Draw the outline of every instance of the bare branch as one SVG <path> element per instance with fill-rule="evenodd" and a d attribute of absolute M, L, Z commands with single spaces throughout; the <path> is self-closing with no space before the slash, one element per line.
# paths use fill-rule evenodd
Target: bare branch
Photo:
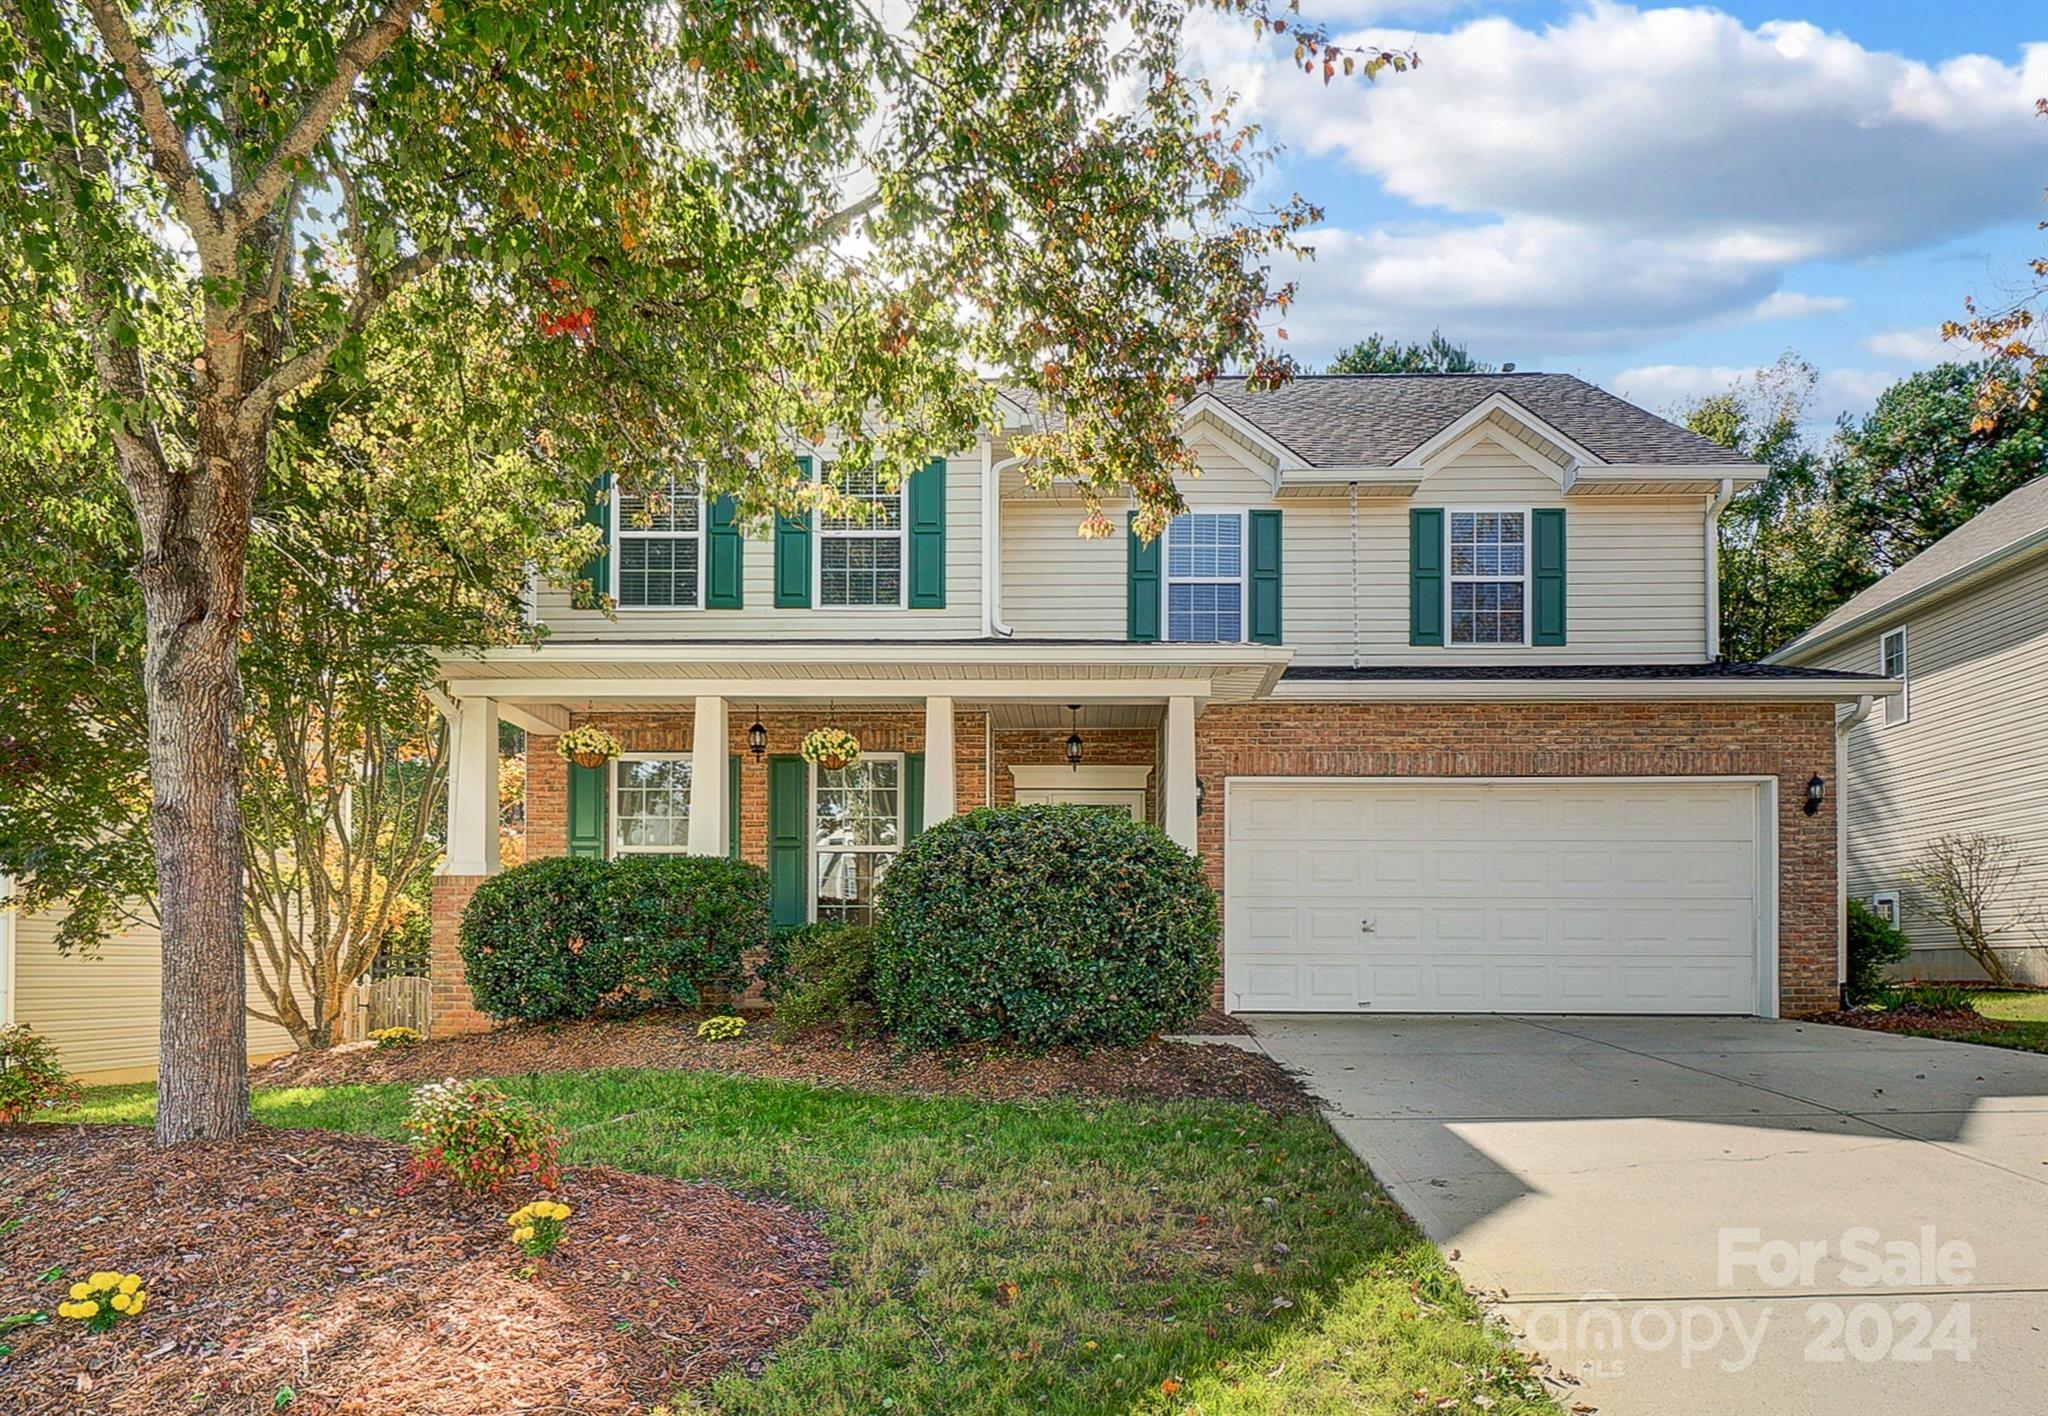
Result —
<path fill-rule="evenodd" d="M 114 60 L 138 111 L 141 127 L 149 146 L 152 167 L 166 184 L 177 210 L 197 242 L 204 260 L 212 238 L 221 233 L 221 216 L 205 190 L 189 154 L 187 135 L 172 115 L 159 85 L 118 0 L 86 0 L 86 5 L 110 57 Z"/>
<path fill-rule="evenodd" d="M 250 180 L 224 205 L 224 224 L 236 233 L 247 229 L 273 208 L 292 182 L 295 168 L 323 141 L 358 79 L 405 34 L 421 0 L 391 0 L 381 12 L 337 51 L 335 73 L 306 105 L 278 145 Z M 108 0 L 92 0 L 97 6 Z"/>

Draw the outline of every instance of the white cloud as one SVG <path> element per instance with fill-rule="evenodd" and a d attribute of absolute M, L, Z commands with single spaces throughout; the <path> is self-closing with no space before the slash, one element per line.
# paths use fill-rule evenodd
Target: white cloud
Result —
<path fill-rule="evenodd" d="M 1758 322 L 1805 318 L 1844 310 L 1850 303 L 1849 298 L 1837 296 L 1818 296 L 1783 290 L 1773 292 L 1747 314 L 1747 320 Z"/>
<path fill-rule="evenodd" d="M 1283 178 L 1313 197 L 1354 171 L 1423 212 L 1409 223 L 1317 236 L 1371 267 L 1303 283 L 1357 295 L 1368 313 L 1424 311 L 1473 341 L 1516 343 L 1542 337 L 1553 350 L 1627 341 L 1630 333 L 1716 319 L 1801 317 L 1839 306 L 1780 289 L 1789 269 L 1804 262 L 1881 257 L 2031 215 L 2037 204 L 2048 131 L 2031 107 L 2048 88 L 2048 44 L 2028 45 L 2018 65 L 1971 55 L 1932 65 L 1871 49 L 1806 23 L 1773 21 L 1752 27 L 1710 8 L 1645 10 L 1598 2 L 1539 28 L 1496 16 L 1413 37 L 1363 27 L 1354 39 L 1413 44 L 1424 62 L 1410 74 L 1324 86 L 1289 69 L 1284 53 L 1245 44 L 1240 22 L 1210 16 L 1189 28 L 1196 60 L 1293 152 Z"/>
<path fill-rule="evenodd" d="M 1926 326 L 1886 330 L 1870 336 L 1863 341 L 1864 347 L 1872 353 L 1891 359 L 1908 361 L 1918 366 L 1928 366 L 1950 361 L 1965 361 L 1972 357 L 1970 350 L 1944 343 L 1936 326 Z"/>
<path fill-rule="evenodd" d="M 1740 386 L 1746 389 L 1762 370 L 1744 366 L 1661 364 L 1628 368 L 1601 383 L 1615 394 L 1644 407 L 1669 413 L 1703 398 Z M 1903 376 L 1897 371 L 1870 369 L 1836 369 L 1821 374 L 1814 389 L 1805 425 L 1814 436 L 1825 436 L 1841 416 L 1860 417 L 1869 412 L 1880 394 Z"/>

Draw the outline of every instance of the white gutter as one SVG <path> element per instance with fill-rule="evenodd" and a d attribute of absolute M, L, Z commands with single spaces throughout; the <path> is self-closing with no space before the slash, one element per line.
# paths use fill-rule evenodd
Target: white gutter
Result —
<path fill-rule="evenodd" d="M 1709 499 L 1705 516 L 1706 621 L 1705 626 L 1706 657 L 1710 662 L 1720 658 L 1720 594 L 1718 569 L 1719 551 L 1718 523 L 1734 494 L 1734 478 L 1724 477 L 1720 480 L 1718 492 Z"/>
<path fill-rule="evenodd" d="M 1847 861 L 1848 735 L 1869 717 L 1876 703 L 1876 695 L 1863 694 L 1851 711 L 1838 717 L 1835 727 L 1835 798 L 1837 873 L 1837 964 L 1838 986 L 1847 982 Z"/>
<path fill-rule="evenodd" d="M 982 531 L 983 583 L 982 625 L 984 637 L 1012 638 L 1016 631 L 1001 618 L 1000 478 L 1003 472 L 1023 460 L 1014 456 L 998 464 L 991 464 L 992 450 L 990 440 L 984 439 L 980 445 L 984 472 Z"/>
<path fill-rule="evenodd" d="M 1268 696 L 1277 702 L 1357 702 L 1466 701 L 1511 702 L 1656 700 L 1841 701 L 1862 696 L 1889 697 L 1899 693 L 1898 681 L 1872 677 L 1796 679 L 1705 676 L 1698 678 L 1525 679 L 1282 679 Z"/>

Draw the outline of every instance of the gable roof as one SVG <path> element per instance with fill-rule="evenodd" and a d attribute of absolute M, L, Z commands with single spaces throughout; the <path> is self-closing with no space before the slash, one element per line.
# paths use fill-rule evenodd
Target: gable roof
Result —
<path fill-rule="evenodd" d="M 1270 392 L 1249 392 L 1238 382 L 1219 383 L 1210 391 L 1215 399 L 1290 448 L 1309 466 L 1389 467 L 1498 393 L 1605 462 L 1619 464 L 1747 467 L 1748 459 L 1571 375 L 1539 373 L 1457 374 L 1303 375 Z"/>
<path fill-rule="evenodd" d="M 2014 490 L 1868 588 L 1857 594 L 1790 643 L 1769 656 L 1769 662 L 1782 662 L 1815 651 L 1853 629 L 1898 612 L 1922 600 L 2048 544 L 2048 476 L 2042 476 Z"/>
<path fill-rule="evenodd" d="M 1498 394 L 1604 462 L 1627 465 L 1753 469 L 1747 458 L 1571 375 L 1539 373 L 1298 375 L 1275 391 L 1251 392 L 1238 379 L 1219 380 L 1202 395 L 1260 432 L 1309 468 L 1394 467 L 1415 450 Z M 1052 421 L 1031 390 L 1006 386 L 999 392 L 1011 404 Z"/>

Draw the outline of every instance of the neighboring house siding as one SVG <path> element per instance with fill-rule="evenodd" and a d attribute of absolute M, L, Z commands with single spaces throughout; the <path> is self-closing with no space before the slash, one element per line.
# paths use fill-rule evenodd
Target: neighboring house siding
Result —
<path fill-rule="evenodd" d="M 739 609 L 620 609 L 612 619 L 597 611 L 572 609 L 570 589 L 542 585 L 535 599 L 536 614 L 556 635 L 577 638 L 714 638 L 839 639 L 853 637 L 921 638 L 978 635 L 981 630 L 981 543 L 982 463 L 971 454 L 949 458 L 946 482 L 946 606 L 942 609 L 779 609 L 774 606 L 775 549 L 770 528 L 762 525 L 746 538 L 743 553 L 743 607 Z M 816 565 L 817 546 L 814 532 L 811 561 Z"/>
<path fill-rule="evenodd" d="M 15 934 L 13 1019 L 53 1040 L 68 1069 L 98 1081 L 153 1078 L 158 1056 L 161 974 L 159 935 L 153 926 L 135 925 L 111 935 L 91 957 L 59 954 L 54 941 L 63 917 L 59 912 L 18 916 Z M 249 1055 L 267 1056 L 292 1049 L 284 1030 L 249 1019 Z"/>
<path fill-rule="evenodd" d="M 1705 659 L 1706 596 L 1703 500 L 1683 497 L 1565 496 L 1560 485 L 1496 443 L 1486 440 L 1424 480 L 1412 496 L 1360 495 L 1357 520 L 1357 634 L 1354 640 L 1352 527 L 1345 493 L 1273 497 L 1269 475 L 1244 464 L 1220 443 L 1199 445 L 1204 475 L 1183 482 L 1182 493 L 1192 508 L 1280 508 L 1284 515 L 1283 639 L 1301 665 L 1350 664 L 1355 654 L 1370 664 L 1699 662 Z M 1409 508 L 1416 507 L 1567 508 L 1567 636 L 1562 647 L 1414 647 L 1409 644 Z M 1083 514 L 1078 499 L 1022 493 L 1012 486 L 1003 505 L 1002 615 L 1020 636 L 1124 637 L 1125 547 L 1123 536 L 1084 542 L 1073 534 Z M 1107 509 L 1120 525 L 1122 507 Z"/>
<path fill-rule="evenodd" d="M 1843 643 L 1801 662 L 1816 668 L 1881 673 L 1880 637 L 1903 625 L 1908 645 L 1908 721 L 1887 725 L 1881 705 L 1849 737 L 1848 892 L 1867 903 L 1876 891 L 1899 891 L 1904 906 L 1902 923 L 1916 950 L 1901 972 L 1922 977 L 1978 978 L 1980 972 L 1955 945 L 1953 935 L 1918 909 L 1906 876 L 1929 842 L 1948 833 L 1991 832 L 2015 838 L 2028 860 L 2013 900 L 2040 912 L 2048 909 L 2048 698 L 2048 555 L 1976 587 L 1871 625 Z M 2038 926 L 2011 934 L 2000 942 L 2015 978 L 2048 984 L 2048 930 Z M 2010 923 L 2011 909 L 1993 922 Z"/>

